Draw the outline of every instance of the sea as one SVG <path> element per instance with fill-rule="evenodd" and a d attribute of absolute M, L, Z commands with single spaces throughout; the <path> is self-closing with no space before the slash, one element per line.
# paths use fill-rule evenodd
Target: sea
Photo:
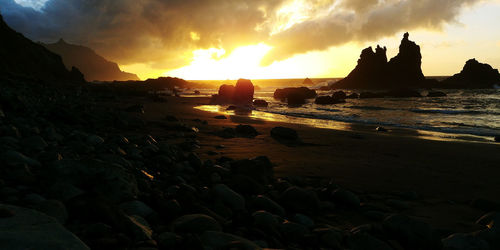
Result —
<path fill-rule="evenodd" d="M 237 115 L 245 115 L 260 119 L 302 124 L 315 127 L 345 130 L 370 129 L 382 126 L 390 131 L 410 131 L 422 138 L 437 140 L 462 140 L 484 142 L 494 142 L 494 136 L 500 136 L 500 89 L 435 89 L 446 93 L 447 97 L 393 98 L 348 99 L 343 104 L 319 105 L 314 103 L 314 99 L 310 99 L 306 104 L 299 107 L 289 107 L 287 104 L 273 98 L 273 94 L 276 88 L 301 86 L 303 79 L 271 79 L 267 80 L 251 80 L 258 86 L 253 98 L 266 100 L 270 105 L 265 108 L 258 107 L 250 112 Z M 320 86 L 325 86 L 339 80 L 332 78 L 324 78 L 322 79 L 311 79 L 315 85 L 306 87 L 316 89 L 318 96 L 331 95 L 332 91 L 319 91 Z M 186 90 L 182 96 L 210 96 L 217 93 L 217 88 L 198 89 L 199 94 L 195 94 L 190 90 Z M 204 105 L 196 108 L 213 112 L 231 114 L 225 106 L 211 105 Z M 425 96 L 429 90 L 420 90 L 421 94 Z M 360 91 L 342 90 L 348 94 Z M 197 81 L 204 83 L 214 84 L 214 81 Z"/>

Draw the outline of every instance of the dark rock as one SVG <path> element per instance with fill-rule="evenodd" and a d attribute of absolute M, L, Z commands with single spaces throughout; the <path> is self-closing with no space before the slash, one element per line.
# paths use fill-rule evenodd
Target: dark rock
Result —
<path fill-rule="evenodd" d="M 274 176 L 273 173 L 273 165 L 266 156 L 261 156 L 252 159 L 248 159 L 240 160 L 236 161 L 231 164 L 231 169 L 233 173 L 247 176 L 260 183 L 267 184 L 271 182 Z"/>
<path fill-rule="evenodd" d="M 124 229 L 128 231 L 130 235 L 131 235 L 137 240 L 151 240 L 153 232 L 151 228 L 145 219 L 141 217 L 136 215 L 131 215 L 133 216 L 126 216 L 125 224 L 124 222 L 125 227 Z"/>
<path fill-rule="evenodd" d="M 359 94 L 355 93 L 353 93 L 349 94 L 346 98 L 347 99 L 358 99 L 359 98 Z"/>
<path fill-rule="evenodd" d="M 318 104 L 324 105 L 329 104 L 334 104 L 345 103 L 345 100 L 343 99 L 337 99 L 332 96 L 320 96 L 315 99 L 315 103 Z"/>
<path fill-rule="evenodd" d="M 243 137 L 251 138 L 256 137 L 259 133 L 257 132 L 255 128 L 250 125 L 243 125 L 241 124 L 236 126 L 235 131 L 238 135 L 238 136 Z"/>
<path fill-rule="evenodd" d="M 500 209 L 500 203 L 498 203 L 498 202 L 480 198 L 479 198 L 471 201 L 471 206 L 479 209 L 486 212 L 495 211 L 499 211 Z"/>
<path fill-rule="evenodd" d="M 439 249 L 440 243 L 439 239 L 435 238 L 435 234 L 433 230 L 427 223 L 417 220 L 411 218 L 405 215 L 399 214 L 395 214 L 388 217 L 384 220 L 382 224 L 383 228 L 391 237 L 395 237 L 401 245 L 408 248 L 433 249 Z"/>
<path fill-rule="evenodd" d="M 381 132 L 388 132 L 388 130 L 386 128 L 382 127 L 376 127 L 376 131 Z"/>
<path fill-rule="evenodd" d="M 493 69 L 490 65 L 481 63 L 474 59 L 469 59 L 465 64 L 461 72 L 457 74 L 442 81 L 439 87 L 448 88 L 493 88 L 495 85 L 500 84 L 500 74 L 498 69 Z"/>
<path fill-rule="evenodd" d="M 279 99 L 279 100 L 291 98 L 295 100 L 303 100 L 308 99 L 315 98 L 317 94 L 315 90 L 308 89 L 307 87 L 300 87 L 296 88 L 292 88 L 276 89 L 273 95 L 275 99 Z"/>
<path fill-rule="evenodd" d="M 279 222 L 278 221 L 274 215 L 266 211 L 262 210 L 258 211 L 257 211 L 252 214 L 254 224 L 258 227 L 264 230 L 264 231 L 271 232 L 278 227 Z"/>
<path fill-rule="evenodd" d="M 418 91 L 409 89 L 396 89 L 394 90 L 389 91 L 385 93 L 384 92 L 384 97 L 405 98 L 416 97 L 421 97 L 421 95 Z"/>
<path fill-rule="evenodd" d="M 206 231 L 221 231 L 221 227 L 217 221 L 211 217 L 203 214 L 188 214 L 190 215 L 185 215 L 178 218 L 172 223 L 172 227 L 174 232 L 179 233 L 193 233 L 200 234 Z"/>
<path fill-rule="evenodd" d="M 307 86 L 308 85 L 314 85 L 314 83 L 311 79 L 307 78 L 305 78 L 302 84 Z"/>
<path fill-rule="evenodd" d="M 139 113 L 144 114 L 144 109 L 143 105 L 137 104 L 139 105 L 133 105 L 125 108 L 125 111 L 130 112 Z"/>
<path fill-rule="evenodd" d="M 159 234 L 157 238 L 158 243 L 161 248 L 166 249 L 176 249 L 176 246 L 178 246 L 182 240 L 182 237 L 171 232 L 164 232 L 160 234 Z"/>
<path fill-rule="evenodd" d="M 219 115 L 214 117 L 216 119 L 227 119 L 227 117 L 223 115 Z"/>
<path fill-rule="evenodd" d="M 294 141 L 299 139 L 298 134 L 294 129 L 283 127 L 275 127 L 270 131 L 271 137 L 272 137 L 277 140 L 285 140 Z"/>
<path fill-rule="evenodd" d="M 231 110 L 235 110 L 238 108 L 236 107 L 237 106 L 231 105 L 227 107 L 226 110 L 231 111 Z"/>
<path fill-rule="evenodd" d="M 494 139 L 495 142 L 500 142 L 500 136 L 495 136 Z"/>
<path fill-rule="evenodd" d="M 230 103 L 237 104 L 251 104 L 253 99 L 254 87 L 251 81 L 247 79 L 239 79 L 236 84 L 236 86 L 228 85 L 225 84 L 220 86 L 219 89 L 218 94 L 212 96 L 211 101 L 212 104 L 226 104 Z"/>
<path fill-rule="evenodd" d="M 420 47 L 412 41 L 408 40 L 409 34 L 405 33 L 400 45 L 398 55 L 392 58 L 388 63 L 386 53 L 386 48 L 377 47 L 375 51 L 370 47 L 363 50 L 357 65 L 353 71 L 345 78 L 332 85 L 332 88 L 343 89 L 386 89 L 406 87 L 422 87 L 428 84 L 421 70 L 421 60 Z"/>
<path fill-rule="evenodd" d="M 168 115 L 164 118 L 168 121 L 171 122 L 175 122 L 179 121 L 178 118 L 172 115 Z"/>
<path fill-rule="evenodd" d="M 500 233 L 500 212 L 491 212 L 484 215 L 476 221 L 476 224 L 482 225 L 494 230 L 498 230 Z"/>
<path fill-rule="evenodd" d="M 16 151 L 9 150 L 0 154 L 0 159 L 4 164 L 12 166 L 22 165 L 26 164 L 25 165 L 37 167 L 41 165 L 39 162 L 20 153 Z"/>
<path fill-rule="evenodd" d="M 234 191 L 227 186 L 223 184 L 217 184 L 212 188 L 213 195 L 215 199 L 220 201 L 224 204 L 231 208 L 234 211 L 241 211 L 245 209 L 245 201 L 244 197 Z"/>
<path fill-rule="evenodd" d="M 253 105 L 256 107 L 268 107 L 268 105 L 269 105 L 267 101 L 261 99 L 257 99 L 253 101 Z"/>
<path fill-rule="evenodd" d="M 491 249 L 488 242 L 472 234 L 457 233 L 451 235 L 444 239 L 442 239 L 443 250 L 468 250 L 472 249 L 477 250 L 489 250 Z"/>
<path fill-rule="evenodd" d="M 39 203 L 35 206 L 35 209 L 39 211 L 56 219 L 59 223 L 64 224 L 68 218 L 68 214 L 65 205 L 61 202 L 57 200 L 46 200 Z"/>
<path fill-rule="evenodd" d="M 204 247 L 210 249 L 238 249 L 251 250 L 255 250 L 262 249 L 258 245 L 251 241 L 242 237 L 226 233 L 213 231 L 205 231 L 200 237 Z"/>
<path fill-rule="evenodd" d="M 306 213 L 313 212 L 318 210 L 320 206 L 319 200 L 317 196 L 313 191 L 304 189 L 296 186 L 292 186 L 284 191 L 281 197 L 282 204 L 287 208 L 293 211 L 297 212 Z"/>
<path fill-rule="evenodd" d="M 225 129 L 218 131 L 215 134 L 220 137 L 225 138 L 235 138 L 237 136 L 236 132 L 234 128 L 225 128 Z"/>
<path fill-rule="evenodd" d="M 384 96 L 384 94 L 382 93 L 364 92 L 360 93 L 359 97 L 360 99 L 371 98 L 383 98 Z"/>
<path fill-rule="evenodd" d="M 297 223 L 286 221 L 280 225 L 279 229 L 284 238 L 288 241 L 293 242 L 300 242 L 304 240 L 306 235 L 310 232 L 309 231 L 307 227 L 303 225 Z"/>
<path fill-rule="evenodd" d="M 277 203 L 263 195 L 258 195 L 257 197 L 253 198 L 251 203 L 252 207 L 256 210 L 264 210 L 280 216 L 284 216 L 285 214 L 285 210 Z"/>
<path fill-rule="evenodd" d="M 131 215 L 137 215 L 142 217 L 145 218 L 152 214 L 154 211 L 149 206 L 142 202 L 138 200 L 135 200 L 131 201 L 125 202 L 119 205 L 120 207 L 126 214 Z"/>
<path fill-rule="evenodd" d="M 333 99 L 340 100 L 346 99 L 347 97 L 346 93 L 342 91 L 337 91 L 333 93 L 332 96 Z"/>
<path fill-rule="evenodd" d="M 445 93 L 441 91 L 430 91 L 427 95 L 427 97 L 443 97 L 447 96 L 446 93 Z"/>
<path fill-rule="evenodd" d="M 337 204 L 350 208 L 354 208 L 356 209 L 360 207 L 360 199 L 353 193 L 347 190 L 341 189 L 337 189 L 332 193 L 332 197 L 334 201 Z"/>
<path fill-rule="evenodd" d="M 359 233 L 354 234 L 348 238 L 347 239 L 347 244 L 349 247 L 349 249 L 356 250 L 391 250 L 394 248 L 391 248 L 388 244 L 381 240 L 374 237 L 367 233 L 361 232 Z"/>
<path fill-rule="evenodd" d="M 89 248 L 79 239 L 73 234 L 67 230 L 53 218 L 42 213 L 30 209 L 6 205 L 0 205 L 1 210 L 6 209 L 13 212 L 13 216 L 0 218 L 0 249 L 77 249 L 88 250 Z"/>

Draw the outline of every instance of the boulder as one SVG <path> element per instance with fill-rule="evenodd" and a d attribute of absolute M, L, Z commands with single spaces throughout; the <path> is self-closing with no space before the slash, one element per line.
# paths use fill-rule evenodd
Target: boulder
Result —
<path fill-rule="evenodd" d="M 141 201 L 137 200 L 133 200 L 131 201 L 125 202 L 119 205 L 119 206 L 126 214 L 131 215 L 137 215 L 145 218 L 152 214 L 154 211 L 147 205 Z"/>
<path fill-rule="evenodd" d="M 309 213 L 313 212 L 318 210 L 320 206 L 320 202 L 315 192 L 311 190 L 307 190 L 296 186 L 291 186 L 283 192 L 281 196 L 281 200 L 283 205 L 287 208 L 294 212 Z"/>
<path fill-rule="evenodd" d="M 268 184 L 273 180 L 274 174 L 273 170 L 273 166 L 269 159 L 265 156 L 261 156 L 251 159 L 246 159 L 235 161 L 231 165 L 231 169 L 232 173 L 247 176 L 260 183 L 264 184 Z"/>
<path fill-rule="evenodd" d="M 396 239 L 403 246 L 407 248 L 432 249 L 439 249 L 441 242 L 435 237 L 433 229 L 426 223 L 409 217 L 405 215 L 399 214 L 393 214 L 385 219 L 382 224 L 383 229 L 387 234 Z"/>
<path fill-rule="evenodd" d="M 478 62 L 476 59 L 469 59 L 465 64 L 461 72 L 442 81 L 439 87 L 448 88 L 492 88 L 496 85 L 500 85 L 500 74 L 498 69 L 493 69 L 490 65 Z"/>
<path fill-rule="evenodd" d="M 332 98 L 336 100 L 342 100 L 347 98 L 347 96 L 345 92 L 341 91 L 337 91 L 332 94 Z"/>
<path fill-rule="evenodd" d="M 360 199 L 353 193 L 347 190 L 340 188 L 332 192 L 332 198 L 336 204 L 350 208 L 355 208 L 355 209 L 360 207 Z"/>
<path fill-rule="evenodd" d="M 251 81 L 247 79 L 240 79 L 236 82 L 236 86 L 224 84 L 219 87 L 218 94 L 212 96 L 211 101 L 212 104 L 251 104 L 253 99 L 254 91 L 254 87 Z"/>
<path fill-rule="evenodd" d="M 224 204 L 230 208 L 235 211 L 240 211 L 245 209 L 245 201 L 244 197 L 237 193 L 233 190 L 224 184 L 217 184 L 212 188 L 212 192 L 215 199 L 220 201 Z"/>
<path fill-rule="evenodd" d="M 7 205 L 0 205 L 0 209 L 12 212 L 9 217 L 0 218 L 0 249 L 73 249 L 77 250 L 79 249 L 86 250 L 91 249 L 73 234 L 67 230 L 53 218 L 42 213 L 30 209 Z"/>
<path fill-rule="evenodd" d="M 291 87 L 292 88 L 276 89 L 273 95 L 274 98 L 279 100 L 291 98 L 294 99 L 300 99 L 304 100 L 307 99 L 315 98 L 317 94 L 315 90 L 308 89 L 307 87 L 299 87 L 295 88 Z"/>
<path fill-rule="evenodd" d="M 277 140 L 283 140 L 294 141 L 299 139 L 298 134 L 295 130 L 290 128 L 284 127 L 274 127 L 270 132 L 271 137 L 272 137 Z"/>
<path fill-rule="evenodd" d="M 446 93 L 445 93 L 441 91 L 430 91 L 427 95 L 427 97 L 443 97 L 447 96 Z"/>
<path fill-rule="evenodd" d="M 309 78 L 305 78 L 302 84 L 303 85 L 307 86 L 310 85 L 308 86 L 314 85 L 314 82 L 310 79 Z"/>
<path fill-rule="evenodd" d="M 252 207 L 256 210 L 264 210 L 280 216 L 284 216 L 285 215 L 285 211 L 282 206 L 267 197 L 262 195 L 259 195 L 253 199 L 251 203 Z"/>
<path fill-rule="evenodd" d="M 351 250 L 391 250 L 394 248 L 391 248 L 388 244 L 381 240 L 376 238 L 373 236 L 369 234 L 364 232 L 360 232 L 360 233 L 353 234 L 353 235 L 347 238 L 347 244 Z"/>
<path fill-rule="evenodd" d="M 318 104 L 322 105 L 333 104 L 345 103 L 345 100 L 343 99 L 337 99 L 332 96 L 320 96 L 315 99 L 315 103 Z"/>
<path fill-rule="evenodd" d="M 261 99 L 257 99 L 253 101 L 253 105 L 256 107 L 268 107 L 268 105 L 269 105 L 267 101 Z"/>
<path fill-rule="evenodd" d="M 236 126 L 235 131 L 238 136 L 243 137 L 251 138 L 255 137 L 259 134 L 255 128 L 250 125 L 243 125 L 241 124 Z"/>
<path fill-rule="evenodd" d="M 467 250 L 471 249 L 478 250 L 489 250 L 491 249 L 487 241 L 475 236 L 472 234 L 457 233 L 451 235 L 446 238 L 442 239 L 443 250 Z"/>
<path fill-rule="evenodd" d="M 206 231 L 221 231 L 221 227 L 217 221 L 211 217 L 203 214 L 188 214 L 190 215 L 185 215 L 178 218 L 174 220 L 172 224 L 172 228 L 174 232 L 179 233 L 193 233 L 200 234 Z"/>
<path fill-rule="evenodd" d="M 258 250 L 262 248 L 253 242 L 249 240 L 232 234 L 214 231 L 206 231 L 200 235 L 200 239 L 204 247 L 208 249 L 232 249 L 253 250 Z"/>

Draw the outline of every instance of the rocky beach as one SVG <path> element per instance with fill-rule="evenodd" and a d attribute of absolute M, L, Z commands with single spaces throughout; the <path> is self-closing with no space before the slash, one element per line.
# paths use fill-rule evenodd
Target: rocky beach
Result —
<path fill-rule="evenodd" d="M 162 77 L 155 79 L 98 83 L 88 83 L 79 69 L 64 64 L 63 58 L 11 29 L 0 16 L 0 177 L 0 249 L 214 249 L 273 249 L 432 250 L 500 249 L 499 144 L 494 141 L 485 142 L 428 140 L 419 137 L 417 131 L 350 123 L 348 129 L 321 128 L 260 118 L 251 115 L 257 107 L 269 107 L 268 101 L 254 98 L 255 87 L 249 79 L 240 79 L 233 85 L 224 83 L 212 97 L 179 97 L 178 89 L 192 87 L 189 82 L 178 78 Z M 317 105 L 334 105 L 361 98 L 399 98 L 422 97 L 415 91 L 392 86 L 407 81 L 412 87 L 438 83 L 424 78 L 421 68 L 420 48 L 405 33 L 398 55 L 387 62 L 386 48 L 363 49 L 358 65 L 348 77 L 338 83 L 347 88 L 364 86 L 369 80 L 391 89 L 383 94 L 332 92 L 330 96 L 317 96 L 316 91 L 305 87 L 276 89 L 272 97 L 291 107 L 299 107 L 314 100 Z M 488 65 L 469 59 L 462 72 L 448 79 L 450 86 L 467 85 L 479 75 L 485 75 L 481 86 L 491 86 L 500 81 L 500 73 Z M 106 60 L 88 48 L 78 48 L 124 78 L 138 77 L 121 71 L 116 64 Z M 428 97 L 447 97 L 444 92 L 430 91 Z M 211 104 L 212 112 L 199 108 Z M 201 39 L 191 32 L 191 39 Z M 325 86 L 334 89 L 339 85 Z"/>

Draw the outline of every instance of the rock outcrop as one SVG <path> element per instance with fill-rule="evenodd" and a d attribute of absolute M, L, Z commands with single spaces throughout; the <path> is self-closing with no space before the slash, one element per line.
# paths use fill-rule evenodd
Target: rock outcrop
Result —
<path fill-rule="evenodd" d="M 118 65 L 114 62 L 109 61 L 90 48 L 78 45 L 70 44 L 61 39 L 58 42 L 50 44 L 40 43 L 47 49 L 61 56 L 64 64 L 68 68 L 77 67 L 84 74 L 87 81 L 114 81 L 139 80 L 139 78 L 134 74 L 121 71 Z"/>
<path fill-rule="evenodd" d="M 252 104 L 254 92 L 255 90 L 251 80 L 245 79 L 239 79 L 235 86 L 226 84 L 224 84 L 219 87 L 218 94 L 212 96 L 211 103 L 214 104 L 238 104 L 243 105 L 248 104 Z"/>
<path fill-rule="evenodd" d="M 305 78 L 302 84 L 307 86 L 308 85 L 314 85 L 314 83 L 311 79 L 307 78 Z"/>
<path fill-rule="evenodd" d="M 421 69 L 421 61 L 422 57 L 420 51 L 420 47 L 414 42 L 409 40 L 409 34 L 405 33 L 400 45 L 398 55 L 387 62 L 386 47 L 377 46 L 374 52 L 371 46 L 363 50 L 356 66 L 354 70 L 345 78 L 332 85 L 331 88 L 336 89 L 386 89 L 403 88 L 422 87 L 427 86 L 433 83 L 426 80 Z"/>
<path fill-rule="evenodd" d="M 73 67 L 69 72 L 65 67 L 60 56 L 51 52 L 42 46 L 31 41 L 9 27 L 4 21 L 2 16 L 0 15 L 0 76 L 5 77 L 22 77 L 49 82 L 76 82 L 80 83 L 85 82 L 79 70 Z"/>
<path fill-rule="evenodd" d="M 500 83 L 500 74 L 498 70 L 493 68 L 487 64 L 478 62 L 476 59 L 471 59 L 466 62 L 461 72 L 442 81 L 441 87 L 448 88 L 491 88 L 495 85 Z"/>

